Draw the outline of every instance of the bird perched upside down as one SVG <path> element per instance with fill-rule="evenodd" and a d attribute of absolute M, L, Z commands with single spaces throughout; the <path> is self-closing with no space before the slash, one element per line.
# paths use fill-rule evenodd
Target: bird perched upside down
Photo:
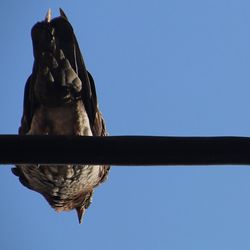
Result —
<path fill-rule="evenodd" d="M 61 135 L 94 136 L 106 136 L 107 134 L 103 118 L 98 108 L 96 93 L 93 79 L 89 72 L 87 71 L 72 27 L 63 11 L 60 8 L 60 16 L 51 20 L 51 11 L 49 10 L 44 21 L 35 24 L 31 32 L 33 45 L 34 59 L 33 71 L 26 83 L 24 95 L 24 107 L 19 134 L 24 135 Z M 57 211 L 65 211 L 76 209 L 78 215 L 79 223 L 81 223 L 85 209 L 89 207 L 93 193 L 94 188 L 106 179 L 110 167 L 99 165 L 95 166 L 85 165 L 18 165 L 11 171 L 19 177 L 20 182 L 27 187 L 42 194 L 53 208 Z"/>

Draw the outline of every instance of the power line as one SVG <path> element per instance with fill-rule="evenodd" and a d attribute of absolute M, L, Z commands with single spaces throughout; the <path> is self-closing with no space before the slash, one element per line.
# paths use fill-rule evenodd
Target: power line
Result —
<path fill-rule="evenodd" d="M 170 137 L 146 136 L 120 136 L 98 137 L 76 136 L 36 136 L 4 135 L 0 135 L 0 164 L 67 164 L 100 164 L 123 165 L 194 165 L 250 165 L 250 138 L 246 137 Z"/>

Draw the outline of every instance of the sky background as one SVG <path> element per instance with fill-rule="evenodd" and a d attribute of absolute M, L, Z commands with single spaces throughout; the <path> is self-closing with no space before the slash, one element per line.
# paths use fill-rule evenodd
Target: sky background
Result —
<path fill-rule="evenodd" d="M 100 107 L 104 115 L 110 135 L 160 135 L 183 136 L 210 136 L 227 135 L 250 136 L 250 2 L 246 0 L 150 0 L 120 0 L 68 1 L 0 0 L 0 6 L 0 46 L 1 63 L 0 68 L 1 79 L 0 86 L 0 111 L 1 117 L 0 134 L 16 134 L 20 123 L 24 85 L 32 69 L 33 59 L 30 31 L 33 25 L 44 18 L 48 8 L 52 9 L 53 16 L 58 15 L 58 8 L 62 7 L 73 26 L 88 68 L 95 80 Z M 204 167 L 113 167 L 107 182 L 96 190 L 92 205 L 87 211 L 83 224 L 79 226 L 75 211 L 58 214 L 53 211 L 42 196 L 23 187 L 15 176 L 11 174 L 10 166 L 2 166 L 0 170 L 0 249 L 51 250 L 59 249 L 118 250 L 152 249 L 161 250 L 250 250 L 250 169 L 244 166 Z"/>

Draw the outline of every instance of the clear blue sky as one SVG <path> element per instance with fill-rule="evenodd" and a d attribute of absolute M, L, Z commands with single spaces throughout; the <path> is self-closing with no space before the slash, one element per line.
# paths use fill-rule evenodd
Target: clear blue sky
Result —
<path fill-rule="evenodd" d="M 32 69 L 33 58 L 30 34 L 31 27 L 44 16 L 49 6 L 57 16 L 59 7 L 63 8 L 73 26 L 88 67 L 95 79 L 101 109 L 105 117 L 108 129 L 111 135 L 125 135 L 129 134 L 152 135 L 194 136 L 229 135 L 250 136 L 250 2 L 246 0 L 177 0 L 173 1 L 161 0 L 132 0 L 120 1 L 114 0 L 76 1 L 40 1 L 28 0 L 24 1 L 0 0 L 0 31 L 1 78 L 0 89 L 0 112 L 1 116 L 0 133 L 15 134 L 20 123 L 24 84 Z M 72 212 L 58 214 L 54 212 L 40 195 L 23 187 L 10 172 L 10 166 L 0 167 L 0 249 L 10 250 L 14 249 L 37 250 L 64 249 L 155 250 L 250 250 L 250 168 L 243 167 L 113 167 L 108 181 L 96 190 L 93 202 L 86 214 L 83 225 L 78 225 L 76 214 Z"/>

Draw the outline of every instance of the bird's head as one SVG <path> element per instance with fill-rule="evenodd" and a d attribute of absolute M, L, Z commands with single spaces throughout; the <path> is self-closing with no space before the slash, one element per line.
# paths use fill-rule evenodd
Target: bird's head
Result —
<path fill-rule="evenodd" d="M 65 197 L 61 197 L 60 195 L 52 196 L 47 194 L 43 194 L 43 195 L 49 203 L 57 212 L 68 211 L 75 209 L 77 213 L 79 223 L 81 224 L 82 220 L 87 208 L 89 207 L 92 201 L 93 193 L 93 189 L 90 190 L 81 192 L 72 198 L 72 197 L 69 199 L 65 199 Z"/>

